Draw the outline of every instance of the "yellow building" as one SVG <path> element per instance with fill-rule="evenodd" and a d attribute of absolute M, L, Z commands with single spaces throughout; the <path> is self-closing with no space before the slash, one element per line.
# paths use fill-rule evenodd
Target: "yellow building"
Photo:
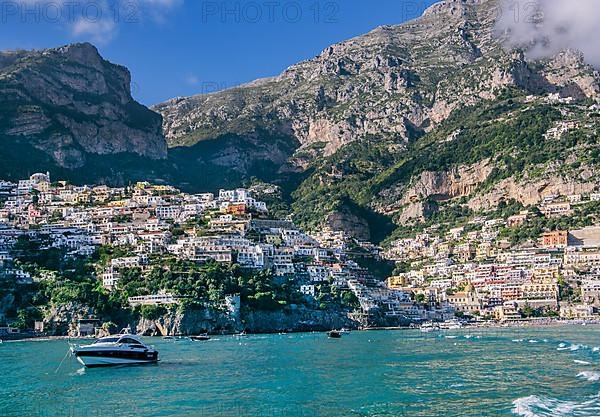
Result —
<path fill-rule="evenodd" d="M 408 286 L 409 282 L 408 276 L 406 275 L 400 275 L 398 276 L 392 276 L 387 279 L 387 284 L 388 288 L 393 289 L 401 289 Z"/>
<path fill-rule="evenodd" d="M 275 246 L 281 245 L 282 241 L 281 236 L 274 234 L 268 234 L 264 236 L 265 242 L 268 244 L 277 245 Z"/>
<path fill-rule="evenodd" d="M 107 204 L 108 207 L 125 207 L 129 204 L 129 200 L 118 200 L 116 201 L 112 201 Z"/>
<path fill-rule="evenodd" d="M 528 300 L 557 300 L 558 296 L 558 287 L 556 283 L 546 284 L 533 283 L 531 284 L 526 284 L 522 285 L 522 298 Z"/>
<path fill-rule="evenodd" d="M 521 315 L 519 311 L 516 303 L 507 302 L 502 305 L 495 307 L 494 312 L 495 319 L 501 321 L 512 321 L 521 319 Z"/>
<path fill-rule="evenodd" d="M 559 269 L 559 265 L 555 265 L 547 267 L 533 269 L 533 280 L 537 283 L 546 284 L 556 283 L 560 276 Z"/>

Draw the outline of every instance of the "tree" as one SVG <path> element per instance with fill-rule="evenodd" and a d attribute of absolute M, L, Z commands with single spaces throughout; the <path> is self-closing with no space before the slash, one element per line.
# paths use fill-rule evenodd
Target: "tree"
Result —
<path fill-rule="evenodd" d="M 425 302 L 426 298 L 425 294 L 421 293 L 417 294 L 416 293 L 415 300 L 416 302 L 420 304 L 423 304 Z"/>

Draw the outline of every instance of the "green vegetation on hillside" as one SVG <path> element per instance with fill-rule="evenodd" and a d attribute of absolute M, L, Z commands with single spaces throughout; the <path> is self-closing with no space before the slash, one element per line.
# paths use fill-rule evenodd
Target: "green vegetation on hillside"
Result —
<path fill-rule="evenodd" d="M 598 130 L 578 129 L 553 139 L 546 138 L 545 134 L 557 121 L 565 119 L 560 106 L 534 102 L 528 104 L 518 90 L 508 90 L 500 100 L 490 101 L 474 107 L 464 107 L 456 111 L 444 122 L 430 133 L 408 145 L 405 150 L 391 152 L 389 144 L 375 140 L 360 140 L 346 146 L 333 155 L 314 164 L 310 177 L 303 182 L 293 194 L 295 201 L 292 206 L 298 222 L 308 228 L 314 228 L 323 222 L 328 213 L 352 207 L 352 212 L 378 218 L 369 223 L 372 232 L 376 231 L 380 240 L 390 236 L 389 219 L 374 215 L 374 208 L 394 204 L 388 195 L 391 189 L 404 189 L 424 171 L 441 172 L 463 165 L 471 165 L 488 159 L 494 167 L 486 180 L 481 184 L 476 192 L 482 192 L 508 177 L 522 178 L 526 171 L 535 176 L 535 167 L 566 160 L 575 154 L 579 157 L 577 164 L 598 164 Z M 456 204 L 443 204 L 431 199 L 426 202 L 428 218 L 422 227 L 439 223 L 448 225 L 459 224 L 471 215 L 468 210 Z M 587 120 L 587 112 L 578 106 L 569 106 L 575 120 Z M 398 229 L 393 236 L 402 236 L 404 227 L 396 221 Z"/>
<path fill-rule="evenodd" d="M 16 263 L 35 278 L 32 285 L 18 284 L 14 281 L 2 280 L 0 289 L 4 295 L 10 294 L 14 300 L 12 309 L 7 311 L 7 316 L 20 318 L 24 328 L 32 328 L 34 320 L 42 318 L 47 309 L 73 304 L 90 307 L 96 315 L 106 321 L 121 322 L 131 314 L 143 314 L 148 317 L 158 312 L 129 308 L 128 297 L 155 294 L 163 292 L 190 297 L 190 302 L 186 302 L 186 308 L 201 308 L 208 304 L 218 307 L 225 299 L 226 295 L 239 294 L 245 310 L 279 310 L 293 304 L 300 305 L 308 303 L 308 299 L 299 291 L 299 281 L 285 277 L 274 277 L 270 271 L 255 271 L 243 269 L 237 264 L 229 266 L 213 262 L 201 264 L 164 256 L 152 256 L 148 268 L 143 271 L 139 268 L 127 268 L 120 270 L 119 291 L 108 292 L 97 277 L 97 272 L 108 265 L 111 259 L 132 255 L 127 247 L 100 247 L 91 258 L 67 256 L 64 250 L 54 248 L 42 249 L 47 242 L 31 240 L 22 236 L 15 247 Z M 347 305 L 348 299 L 342 294 L 332 294 L 332 300 L 341 306 Z"/>

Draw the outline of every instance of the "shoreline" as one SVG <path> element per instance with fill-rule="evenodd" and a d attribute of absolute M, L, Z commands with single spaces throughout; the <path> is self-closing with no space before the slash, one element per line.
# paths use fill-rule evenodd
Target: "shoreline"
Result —
<path fill-rule="evenodd" d="M 471 323 L 456 329 L 441 329 L 436 332 L 444 332 L 460 330 L 477 329 L 502 329 L 547 327 L 600 325 L 600 319 L 584 320 L 586 319 L 574 320 L 538 319 L 532 320 L 525 320 L 505 322 Z M 27 336 L 20 338 L 1 339 L 2 343 L 19 342 L 39 342 L 43 341 L 74 340 L 94 340 L 98 337 L 50 336 L 45 334 L 41 336 Z M 395 327 L 374 327 L 355 329 L 350 332 L 396 331 L 419 330 L 421 327 L 400 326 Z M 273 332 L 269 333 L 248 333 L 247 336 L 258 336 L 281 335 L 281 332 Z M 305 331 L 303 332 L 287 332 L 282 334 L 303 334 L 320 333 L 324 334 L 328 331 Z M 147 336 L 153 338 L 161 338 L 165 337 L 182 338 L 188 338 L 193 335 L 179 335 L 175 336 Z M 230 336 L 235 337 L 238 333 L 230 333 L 226 334 L 212 334 L 209 336 Z"/>

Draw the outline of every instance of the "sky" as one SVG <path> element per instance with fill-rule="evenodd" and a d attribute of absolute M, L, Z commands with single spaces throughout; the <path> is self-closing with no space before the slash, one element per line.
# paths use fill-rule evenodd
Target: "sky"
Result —
<path fill-rule="evenodd" d="M 105 59 L 129 68 L 132 74 L 132 95 L 147 106 L 175 97 L 206 93 L 235 86 L 255 79 L 277 75 L 291 65 L 317 55 L 329 45 L 363 34 L 381 25 L 392 25 L 416 18 L 436 0 L 259 0 L 253 1 L 213 0 L 0 0 L 0 50 L 49 48 L 76 42 L 88 41 L 96 45 Z"/>

